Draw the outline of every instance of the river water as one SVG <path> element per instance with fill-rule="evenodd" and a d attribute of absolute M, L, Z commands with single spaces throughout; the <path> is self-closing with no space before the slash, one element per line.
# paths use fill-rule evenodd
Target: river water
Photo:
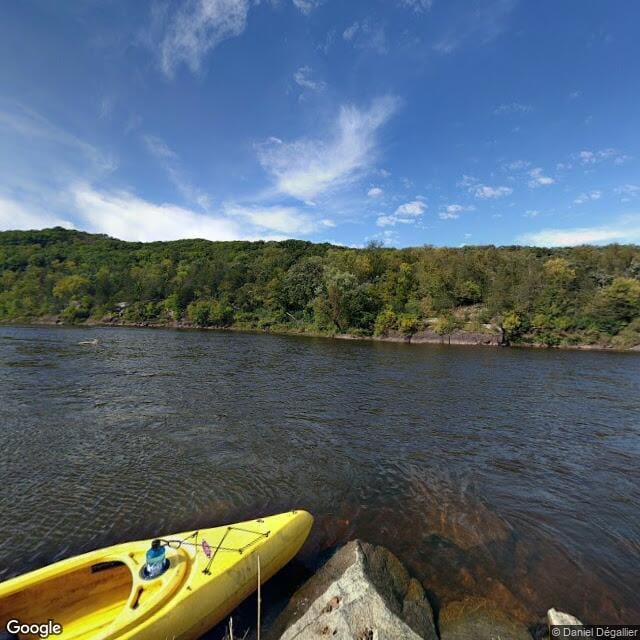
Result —
<path fill-rule="evenodd" d="M 357 536 L 389 547 L 424 582 L 434 606 L 469 594 L 490 597 L 525 621 L 534 621 L 553 605 L 592 623 L 640 623 L 640 356 L 635 354 L 391 344 L 203 331 L 0 327 L 0 580 L 86 550 L 127 540 L 224 523 L 300 506 L 314 512 L 317 524 L 300 560 L 309 568 L 329 547 Z M 98 346 L 79 346 L 78 341 L 99 338 Z"/>

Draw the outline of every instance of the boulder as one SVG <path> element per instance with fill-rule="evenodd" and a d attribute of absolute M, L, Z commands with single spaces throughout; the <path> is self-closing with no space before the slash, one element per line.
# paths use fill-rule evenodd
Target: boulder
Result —
<path fill-rule="evenodd" d="M 462 600 L 449 603 L 441 608 L 439 618 L 440 640 L 494 640 L 498 638 L 502 640 L 533 640 L 525 625 L 507 614 L 488 599 L 476 597 L 468 597 Z"/>
<path fill-rule="evenodd" d="M 583 626 L 583 623 L 572 615 L 559 611 L 553 608 L 550 608 L 547 613 L 547 621 L 550 626 L 575 625 Z"/>
<path fill-rule="evenodd" d="M 355 540 L 341 547 L 317 573 L 296 592 L 287 606 L 267 632 L 266 640 L 310 640 L 326 638 L 338 640 L 437 640 L 432 611 L 421 584 L 411 576 L 396 556 L 385 548 Z"/>

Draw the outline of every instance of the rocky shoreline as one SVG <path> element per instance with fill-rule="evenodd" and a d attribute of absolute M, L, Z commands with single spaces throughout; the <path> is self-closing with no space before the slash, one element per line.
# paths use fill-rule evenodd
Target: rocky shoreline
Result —
<path fill-rule="evenodd" d="M 361 336 L 341 333 L 331 334 L 275 328 L 261 329 L 249 327 L 199 327 L 187 321 L 163 322 L 130 322 L 118 317 L 103 319 L 99 321 L 91 320 L 74 324 L 65 323 L 57 316 L 32 319 L 18 319 L 7 322 L 0 322 L 0 326 L 50 326 L 148 328 L 211 331 L 230 331 L 244 333 L 254 333 L 357 341 L 398 343 L 414 345 L 427 344 L 434 344 L 460 346 L 480 346 L 564 350 L 622 352 L 640 352 L 640 344 L 625 349 L 604 344 L 563 344 L 551 346 L 525 342 L 511 343 L 506 340 L 504 333 L 499 327 L 493 327 L 485 332 L 458 329 L 449 334 L 442 335 L 432 330 L 424 330 L 411 334 L 405 335 L 395 331 L 383 336 Z"/>
<path fill-rule="evenodd" d="M 447 602 L 435 612 L 422 584 L 412 576 L 397 557 L 387 549 L 358 540 L 354 540 L 339 548 L 293 595 L 279 615 L 261 628 L 261 637 L 267 640 L 320 640 L 327 638 L 338 640 L 496 640 L 541 640 L 548 637 L 549 625 L 582 625 L 577 618 L 550 608 L 545 620 L 524 622 L 509 611 L 504 611 L 489 599 L 470 596 L 454 602 Z M 256 637 L 249 630 L 248 639 Z"/>

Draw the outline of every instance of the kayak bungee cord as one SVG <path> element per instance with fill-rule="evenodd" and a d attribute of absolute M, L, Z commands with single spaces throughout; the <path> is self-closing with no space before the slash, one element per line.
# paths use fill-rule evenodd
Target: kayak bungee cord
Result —
<path fill-rule="evenodd" d="M 228 526 L 219 542 L 213 550 L 207 541 L 203 538 L 201 542 L 198 541 L 199 531 L 196 531 L 182 540 L 178 539 L 160 539 L 161 545 L 174 549 L 178 549 L 184 545 L 194 547 L 196 555 L 201 548 L 208 560 L 207 564 L 202 573 L 206 575 L 210 575 L 212 566 L 216 556 L 219 551 L 234 552 L 241 554 L 249 548 L 256 544 L 261 539 L 269 537 L 271 531 L 261 532 L 255 531 L 238 527 Z M 222 546 L 229 533 L 233 531 L 254 535 L 255 537 L 243 546 L 235 547 L 226 547 Z"/>

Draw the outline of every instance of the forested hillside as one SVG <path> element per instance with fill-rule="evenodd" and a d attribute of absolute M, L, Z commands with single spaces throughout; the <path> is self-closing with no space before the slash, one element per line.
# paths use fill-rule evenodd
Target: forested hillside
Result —
<path fill-rule="evenodd" d="M 490 323 L 502 327 L 510 341 L 543 344 L 598 344 L 624 347 L 640 344 L 640 247 L 623 245 L 550 249 L 519 247 L 486 247 L 389 249 L 376 245 L 355 249 L 292 240 L 280 242 L 212 242 L 200 240 L 148 243 L 129 243 L 101 236 L 57 228 L 39 231 L 0 233 L 0 322 L 58 318 L 69 323 L 92 321 L 162 324 L 188 323 L 198 326 L 239 327 L 328 334 L 381 335 L 398 332 L 406 335 L 428 327 L 444 335 L 458 328 L 480 331 Z"/>

